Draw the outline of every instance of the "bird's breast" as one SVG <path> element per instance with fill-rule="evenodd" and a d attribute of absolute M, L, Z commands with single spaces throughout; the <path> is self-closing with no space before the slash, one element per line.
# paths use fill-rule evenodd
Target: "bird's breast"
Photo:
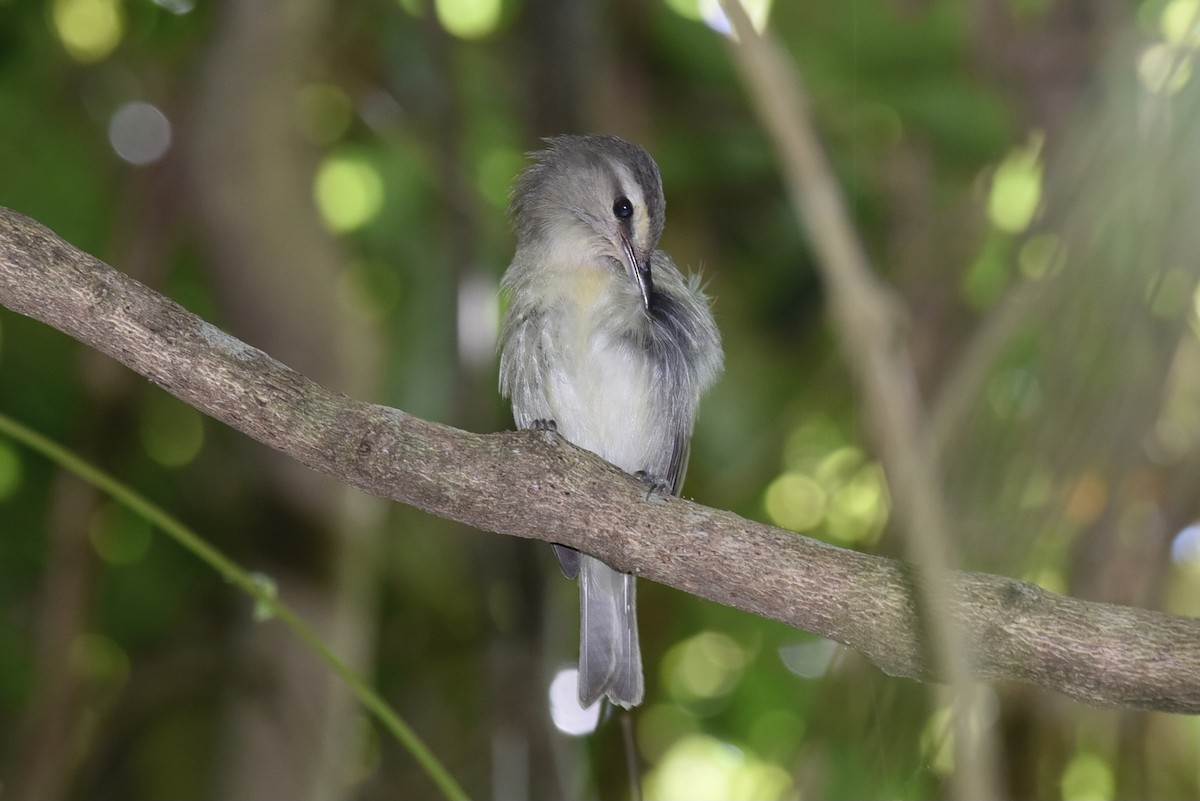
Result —
<path fill-rule="evenodd" d="M 612 270 L 599 267 L 584 267 L 575 271 L 575 275 L 565 279 L 564 293 L 568 304 L 580 312 L 582 316 L 586 316 L 587 312 L 597 306 L 612 290 L 615 277 Z"/>
<path fill-rule="evenodd" d="M 628 327 L 647 324 L 637 293 L 625 293 L 618 282 L 624 279 L 612 270 L 589 270 L 577 275 L 571 286 L 562 288 L 557 313 L 548 316 L 547 338 L 550 351 L 559 355 L 546 387 L 547 399 L 561 434 L 569 440 L 600 455 L 629 472 L 653 468 L 659 454 L 668 449 L 661 419 L 661 403 L 656 397 L 652 352 L 634 345 L 636 339 L 626 335 Z"/>

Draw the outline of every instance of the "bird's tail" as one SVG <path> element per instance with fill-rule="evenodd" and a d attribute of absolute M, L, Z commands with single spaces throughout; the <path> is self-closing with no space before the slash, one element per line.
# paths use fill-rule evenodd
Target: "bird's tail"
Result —
<path fill-rule="evenodd" d="M 579 578 L 581 609 L 579 678 L 578 686 L 580 703 L 587 707 L 605 695 L 615 704 L 628 708 L 642 703 L 644 687 L 636 614 L 635 576 L 615 570 L 596 558 L 581 554 Z"/>

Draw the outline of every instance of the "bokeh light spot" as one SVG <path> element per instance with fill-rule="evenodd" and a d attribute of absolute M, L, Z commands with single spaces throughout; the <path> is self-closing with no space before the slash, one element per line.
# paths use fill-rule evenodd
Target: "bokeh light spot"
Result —
<path fill-rule="evenodd" d="M 376 217 L 382 208 L 384 197 L 383 181 L 375 167 L 363 159 L 352 156 L 341 155 L 328 157 L 318 170 L 315 182 L 315 199 L 319 210 L 327 226 L 336 233 L 345 233 L 361 227 Z"/>
<path fill-rule="evenodd" d="M 828 490 L 835 490 L 850 479 L 864 463 L 865 457 L 862 451 L 852 446 L 840 446 L 822 457 L 814 472 L 814 477 L 821 486 Z"/>
<path fill-rule="evenodd" d="M 818 526 L 824 517 L 826 504 L 826 493 L 818 483 L 806 474 L 796 471 L 790 471 L 784 473 L 771 482 L 766 491 L 764 501 L 767 514 L 776 525 L 796 531 L 806 531 Z"/>
<path fill-rule="evenodd" d="M 1163 8 L 1160 20 L 1160 27 L 1164 40 L 1170 45 L 1196 48 L 1200 43 L 1200 0 L 1172 0 Z"/>
<path fill-rule="evenodd" d="M 494 356 L 499 327 L 498 287 L 492 276 L 479 271 L 465 275 L 458 286 L 457 309 L 457 332 L 459 359 L 464 364 L 477 369 L 489 365 Z"/>
<path fill-rule="evenodd" d="M 795 791 L 789 772 L 730 744 L 702 734 L 694 734 L 682 738 L 673 745 L 661 761 L 646 777 L 645 794 L 647 801 L 688 799 L 692 801 L 769 801 L 793 797 Z"/>
<path fill-rule="evenodd" d="M 780 646 L 778 651 L 780 659 L 790 672 L 802 678 L 813 679 L 823 676 L 831 665 L 840 647 L 838 643 L 824 638 L 819 638 L 806 641 Z"/>
<path fill-rule="evenodd" d="M 885 476 L 879 464 L 868 460 L 859 449 L 845 446 L 828 455 L 817 468 L 815 477 L 828 494 L 825 522 L 825 531 L 828 539 L 847 546 L 870 544 L 881 533 L 887 521 L 890 505 Z"/>
<path fill-rule="evenodd" d="M 711 631 L 704 631 L 674 646 L 662 661 L 666 686 L 673 697 L 684 702 L 717 698 L 726 695 L 734 689 L 749 658 L 739 644 L 727 635 Z"/>
<path fill-rule="evenodd" d="M 1110 801 L 1114 796 L 1115 784 L 1111 767 L 1105 760 L 1095 754 L 1083 752 L 1078 754 L 1068 763 L 1062 778 L 1062 793 L 1063 801 Z"/>
<path fill-rule="evenodd" d="M 1192 524 L 1181 530 L 1173 539 L 1170 551 L 1172 561 L 1177 564 L 1191 564 L 1200 565 L 1200 525 Z"/>
<path fill-rule="evenodd" d="M 119 45 L 123 35 L 124 22 L 119 0 L 54 0 L 50 11 L 54 30 L 69 55 L 77 61 L 87 64 L 98 62 L 109 56 Z"/>
<path fill-rule="evenodd" d="M 1024 231 L 1032 221 L 1040 203 L 1042 183 L 1042 168 L 1040 163 L 1041 135 L 1034 135 L 1030 144 L 1013 152 L 996 168 L 988 201 L 988 215 L 994 226 L 1007 233 L 1019 233 Z"/>
<path fill-rule="evenodd" d="M 151 459 L 164 467 L 177 468 L 190 463 L 199 453 L 203 446 L 205 434 L 202 415 L 194 409 L 170 396 L 156 395 L 149 401 L 140 421 L 139 433 L 144 448 Z"/>
<path fill-rule="evenodd" d="M 326 83 L 313 83 L 303 87 L 297 92 L 296 107 L 296 124 L 302 135 L 311 142 L 318 145 L 329 145 L 341 138 L 349 128 L 353 120 L 353 106 L 350 99 L 340 87 Z"/>
<path fill-rule="evenodd" d="M 172 143 L 172 130 L 170 122 L 164 113 L 152 104 L 141 101 L 134 101 L 121 106 L 113 115 L 109 122 L 108 133 L 110 144 L 119 157 L 134 165 L 147 165 L 162 159 Z"/>
<path fill-rule="evenodd" d="M 597 702 L 585 708 L 580 705 L 578 694 L 578 669 L 562 669 L 556 674 L 549 687 L 549 705 L 552 722 L 559 731 L 574 736 L 586 735 L 594 731 L 599 721 L 601 702 Z"/>
<path fill-rule="evenodd" d="M 732 30 L 732 25 L 720 4 L 719 0 L 699 0 L 698 5 L 700 17 L 711 29 L 719 33 L 737 39 Z M 742 0 L 741 4 L 755 30 L 760 33 L 765 30 L 772 4 L 772 0 Z M 682 15 L 689 16 L 685 8 Z"/>
<path fill-rule="evenodd" d="M 446 30 L 453 35 L 465 39 L 473 39 L 483 37 L 494 31 L 499 23 L 502 9 L 501 0 L 435 0 L 435 11 L 439 21 Z"/>
<path fill-rule="evenodd" d="M 106 562 L 112 565 L 127 565 L 139 561 L 148 550 L 152 535 L 150 524 L 143 518 L 116 503 L 108 503 L 98 508 L 91 517 L 88 524 L 88 536 L 94 550 Z"/>
<path fill-rule="evenodd" d="M 1159 43 L 1148 46 L 1142 53 L 1138 61 L 1138 76 L 1144 88 L 1153 93 L 1170 95 L 1179 91 L 1187 84 L 1191 74 L 1191 61 L 1185 58 L 1181 58 L 1178 49 L 1167 44 Z"/>

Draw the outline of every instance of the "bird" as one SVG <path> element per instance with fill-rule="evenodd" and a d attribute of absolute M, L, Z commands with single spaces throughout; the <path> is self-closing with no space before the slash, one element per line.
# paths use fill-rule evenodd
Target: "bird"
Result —
<path fill-rule="evenodd" d="M 549 137 L 514 180 L 509 207 L 517 247 L 500 285 L 507 304 L 498 342 L 500 393 L 509 400 L 518 429 L 548 429 L 643 480 L 654 491 L 679 495 L 686 472 L 694 423 L 701 397 L 724 370 L 723 349 L 710 302 L 696 274 L 686 277 L 657 245 L 664 227 L 665 202 L 659 168 L 646 149 L 615 136 L 594 134 Z M 578 580 L 580 595 L 579 703 L 586 708 L 603 698 L 628 710 L 644 701 L 644 681 L 636 615 L 636 578 L 563 544 L 553 546 L 564 575 Z"/>

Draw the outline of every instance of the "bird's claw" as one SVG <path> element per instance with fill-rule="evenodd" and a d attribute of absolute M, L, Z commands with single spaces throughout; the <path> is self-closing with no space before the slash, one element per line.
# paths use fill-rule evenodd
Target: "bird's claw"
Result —
<path fill-rule="evenodd" d="M 672 488 L 669 483 L 657 476 L 644 470 L 639 470 L 633 474 L 647 487 L 646 501 L 651 500 L 653 496 L 657 495 L 662 496 L 668 496 L 672 494 Z"/>

